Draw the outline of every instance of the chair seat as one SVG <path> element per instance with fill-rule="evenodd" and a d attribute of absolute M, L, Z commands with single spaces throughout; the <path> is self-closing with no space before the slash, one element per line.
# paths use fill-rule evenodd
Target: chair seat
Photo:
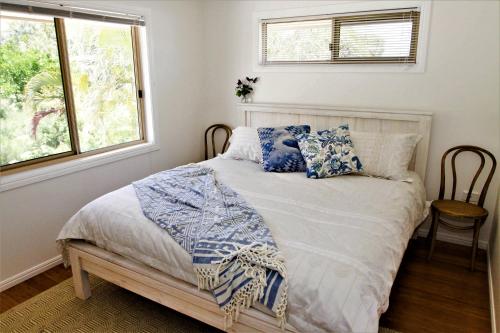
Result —
<path fill-rule="evenodd" d="M 488 215 L 488 211 L 481 207 L 474 204 L 464 202 L 455 200 L 436 200 L 432 202 L 432 207 L 439 211 L 442 214 L 447 215 L 452 217 L 465 218 L 483 218 Z"/>

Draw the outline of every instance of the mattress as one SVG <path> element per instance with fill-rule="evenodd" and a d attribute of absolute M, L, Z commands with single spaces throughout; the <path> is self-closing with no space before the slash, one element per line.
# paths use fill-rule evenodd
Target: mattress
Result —
<path fill-rule="evenodd" d="M 406 247 L 413 232 L 425 216 L 425 189 L 417 174 L 412 174 L 413 182 L 409 183 L 354 175 L 322 179 L 307 179 L 304 173 L 265 173 L 260 165 L 252 162 L 216 158 L 202 163 L 214 168 L 218 179 L 242 195 L 263 217 L 285 258 L 289 280 L 288 303 L 288 322 L 301 332 L 377 332 L 379 317 L 388 307 L 389 294 Z M 188 253 L 161 229 L 143 215 L 133 187 L 129 185 L 107 194 L 86 205 L 67 222 L 57 240 L 84 239 L 102 248 L 153 267 L 174 277 L 196 285 L 197 281 Z"/>

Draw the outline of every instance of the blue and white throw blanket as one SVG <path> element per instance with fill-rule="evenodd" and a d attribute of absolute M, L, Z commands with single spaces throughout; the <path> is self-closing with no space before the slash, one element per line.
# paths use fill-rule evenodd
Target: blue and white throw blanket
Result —
<path fill-rule="evenodd" d="M 191 255 L 194 268 L 197 275 L 199 288 L 211 290 L 217 302 L 224 313 L 230 325 L 237 320 L 240 310 L 252 306 L 257 300 L 274 312 L 281 326 L 285 326 L 285 313 L 287 302 L 287 279 L 284 261 L 269 230 L 256 210 L 249 206 L 241 196 L 227 186 L 217 181 L 213 169 L 195 164 L 191 164 L 158 173 L 133 183 L 138 198 L 145 216 L 167 231 L 173 239 Z"/>

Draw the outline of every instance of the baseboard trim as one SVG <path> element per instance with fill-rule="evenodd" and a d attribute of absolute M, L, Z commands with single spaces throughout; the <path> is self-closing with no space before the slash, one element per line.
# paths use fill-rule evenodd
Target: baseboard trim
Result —
<path fill-rule="evenodd" d="M 62 263 L 62 255 L 57 256 L 52 258 L 30 268 L 26 270 L 4 280 L 0 282 L 0 292 L 10 288 L 28 279 L 52 268 Z"/>
<path fill-rule="evenodd" d="M 437 239 L 443 241 L 451 243 L 461 245 L 470 246 L 472 245 L 472 241 L 471 237 L 464 238 L 459 235 L 455 235 L 446 233 L 440 233 L 438 230 L 437 235 Z M 488 243 L 487 241 L 479 240 L 478 245 L 479 248 L 484 250 L 488 250 Z M 429 229 L 430 228 L 420 228 L 418 231 L 418 235 L 422 237 L 426 237 L 428 233 Z"/>
<path fill-rule="evenodd" d="M 496 327 L 496 321 L 495 302 L 494 293 L 493 278 L 491 268 L 490 248 L 488 248 L 487 253 L 487 257 L 488 279 L 489 292 L 490 308 L 490 312 L 491 324 L 492 332 L 495 333 L 497 332 Z"/>

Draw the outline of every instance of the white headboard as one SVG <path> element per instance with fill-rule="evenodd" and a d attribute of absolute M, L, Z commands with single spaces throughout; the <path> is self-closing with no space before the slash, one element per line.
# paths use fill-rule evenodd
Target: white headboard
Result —
<path fill-rule="evenodd" d="M 432 113 L 419 111 L 389 110 L 328 106 L 285 104 L 271 104 L 239 103 L 237 107 L 244 117 L 243 125 L 255 128 L 259 127 L 280 126 L 294 124 L 309 124 L 312 130 L 326 129 L 338 126 L 343 123 L 348 123 L 351 130 L 373 132 L 404 133 L 417 133 L 421 135 L 422 139 L 417 146 L 413 159 L 410 165 L 410 169 L 416 171 L 424 181 L 426 171 L 431 129 Z"/>

